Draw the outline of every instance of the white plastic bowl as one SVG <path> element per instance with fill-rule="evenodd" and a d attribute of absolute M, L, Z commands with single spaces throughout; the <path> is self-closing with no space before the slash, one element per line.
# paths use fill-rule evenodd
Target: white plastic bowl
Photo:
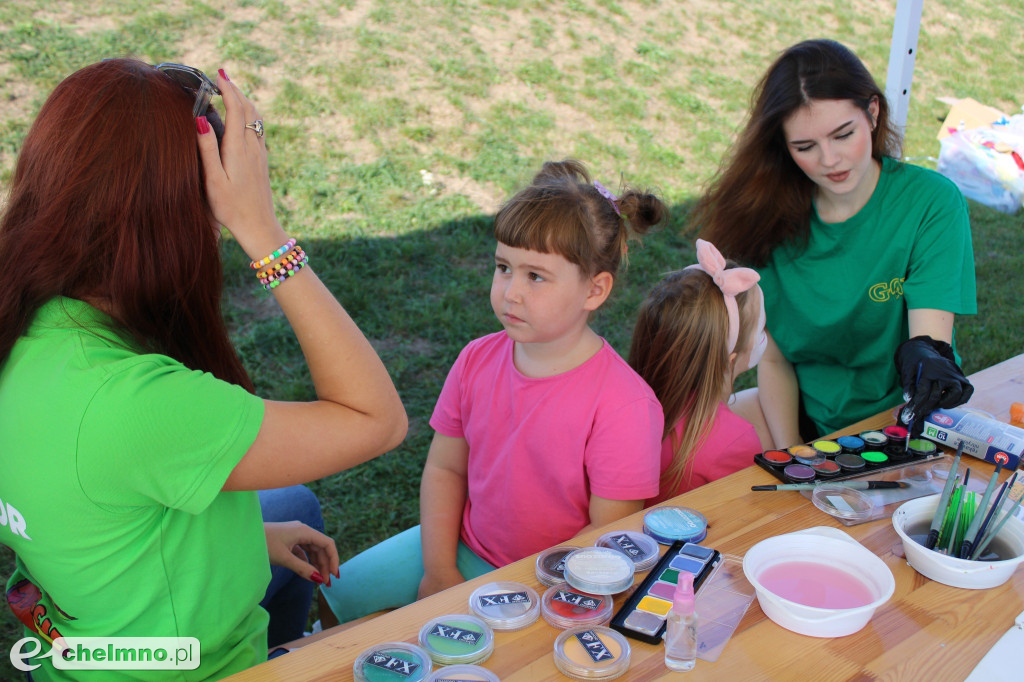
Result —
<path fill-rule="evenodd" d="M 934 515 L 940 495 L 933 495 L 908 501 L 897 509 L 892 520 L 894 528 L 902 540 L 905 555 L 910 566 L 926 577 L 950 586 L 969 589 L 987 589 L 1005 583 L 1024 560 L 1024 523 L 1016 516 L 1010 518 L 1000 531 L 997 537 L 1006 542 L 1016 555 L 1013 559 L 997 561 L 970 561 L 949 556 L 926 548 L 909 537 L 905 530 L 909 526 L 915 526 L 923 522 L 929 525 Z"/>
<path fill-rule="evenodd" d="M 755 544 L 744 556 L 743 569 L 748 580 L 754 587 L 761 608 L 770 619 L 785 628 L 800 634 L 817 637 L 839 637 L 857 632 L 867 624 L 878 607 L 888 601 L 895 589 L 895 581 L 891 571 L 884 562 L 843 531 L 829 527 L 815 527 L 801 531 L 772 537 Z M 759 575 L 769 566 L 795 561 L 805 561 L 840 568 L 859 576 L 875 597 L 871 603 L 854 608 L 842 609 L 818 608 L 797 603 L 770 592 L 759 582 Z"/>

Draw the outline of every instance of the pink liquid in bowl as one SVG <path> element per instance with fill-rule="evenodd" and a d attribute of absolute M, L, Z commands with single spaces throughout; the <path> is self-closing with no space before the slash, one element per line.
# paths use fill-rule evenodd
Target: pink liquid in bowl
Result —
<path fill-rule="evenodd" d="M 826 564 L 803 561 L 795 561 L 776 564 L 765 568 L 758 576 L 758 580 L 766 590 L 784 599 L 807 606 L 831 609 L 846 609 L 862 607 L 874 602 L 876 598 L 871 588 L 853 574 Z"/>

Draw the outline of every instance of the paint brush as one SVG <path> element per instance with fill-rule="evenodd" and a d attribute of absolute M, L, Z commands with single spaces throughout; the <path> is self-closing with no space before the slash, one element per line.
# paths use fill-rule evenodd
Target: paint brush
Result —
<path fill-rule="evenodd" d="M 979 544 L 984 537 L 989 525 L 997 510 L 1001 508 L 1006 491 L 1012 486 L 1012 482 L 1016 474 L 1008 481 L 1004 481 L 993 503 L 989 508 L 982 524 L 973 540 L 973 546 L 972 551 L 966 557 L 972 561 L 976 555 L 976 550 Z"/>
<path fill-rule="evenodd" d="M 916 416 L 909 406 L 909 403 L 912 397 L 909 393 L 904 393 L 904 399 L 907 403 L 901 411 L 899 421 L 906 424 L 907 434 L 905 444 L 905 451 L 909 451 L 909 443 L 913 422 Z M 920 380 L 923 362 L 918 363 L 915 381 L 915 393 Z"/>
<path fill-rule="evenodd" d="M 962 491 L 959 485 L 962 476 L 956 474 L 954 487 L 944 513 L 939 539 L 934 550 L 945 553 L 948 546 L 953 524 L 953 517 L 957 507 Z"/>
<path fill-rule="evenodd" d="M 940 531 L 955 481 L 958 468 L 964 445 L 963 440 L 959 445 L 948 475 L 947 480 L 945 485 L 933 518 L 929 534 L 924 545 L 928 549 L 934 549 L 940 535 Z"/>
<path fill-rule="evenodd" d="M 980 525 L 983 520 L 984 512 L 980 513 L 976 513 L 970 525 L 965 532 L 964 539 L 959 549 L 959 558 L 967 558 L 971 555 L 974 543 L 974 539 Z M 978 507 L 979 511 L 986 509 L 995 488 L 998 482 L 998 478 L 1002 468 L 1002 463 L 996 462 L 995 471 L 991 477 Z"/>
<path fill-rule="evenodd" d="M 858 490 L 881 489 L 891 489 L 908 488 L 911 484 L 901 481 L 889 481 L 881 480 L 859 481 L 842 481 L 813 483 L 765 485 L 752 486 L 751 491 L 802 490 L 812 490 L 820 486 L 839 486 Z"/>
<path fill-rule="evenodd" d="M 1005 503 L 1010 497 L 1019 472 L 1014 472 L 1014 474 L 1004 483 L 999 495 L 989 511 L 988 515 L 991 519 L 986 519 L 981 530 L 979 532 L 979 537 L 974 544 L 974 549 L 970 556 L 970 560 L 974 560 L 980 556 L 982 547 L 989 538 L 991 528 L 989 524 L 995 525 L 997 516 Z"/>
<path fill-rule="evenodd" d="M 907 432 L 904 451 L 909 453 L 909 443 L 911 436 L 914 421 L 917 415 L 911 413 L 910 418 L 907 423 Z M 923 362 L 918 363 L 915 381 L 915 393 L 919 384 L 921 375 Z"/>
<path fill-rule="evenodd" d="M 1010 517 L 1013 516 L 1020 505 L 1022 500 L 1024 500 L 1024 496 L 1020 496 L 1016 501 L 993 528 L 979 545 L 975 552 L 974 556 L 980 557 L 991 542 L 998 534 Z"/>
<path fill-rule="evenodd" d="M 965 473 L 960 489 L 960 493 L 952 520 L 952 527 L 951 534 L 945 547 L 947 554 L 955 555 L 956 539 L 963 505 L 968 491 L 966 487 L 969 481 L 970 475 L 972 470 L 968 468 Z"/>

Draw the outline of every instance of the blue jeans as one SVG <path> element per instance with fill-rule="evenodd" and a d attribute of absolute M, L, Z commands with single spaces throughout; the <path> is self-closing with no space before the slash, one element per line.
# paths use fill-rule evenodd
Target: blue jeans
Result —
<path fill-rule="evenodd" d="M 264 599 L 259 603 L 270 615 L 268 630 L 268 647 L 274 647 L 303 636 L 314 592 L 314 584 L 284 567 L 271 566 L 271 578 Z M 296 520 L 322 532 L 324 527 L 320 504 L 315 494 L 305 486 L 297 485 L 285 488 L 257 491 L 264 522 L 282 522 Z"/>
<path fill-rule="evenodd" d="M 379 543 L 343 563 L 340 568 L 340 578 L 332 581 L 332 587 L 321 586 L 321 591 L 339 622 L 344 623 L 378 611 L 398 608 L 416 601 L 419 585 L 424 575 L 419 525 Z M 463 576 L 469 580 L 494 570 L 494 566 L 478 556 L 460 541 L 457 552 L 457 567 Z"/>

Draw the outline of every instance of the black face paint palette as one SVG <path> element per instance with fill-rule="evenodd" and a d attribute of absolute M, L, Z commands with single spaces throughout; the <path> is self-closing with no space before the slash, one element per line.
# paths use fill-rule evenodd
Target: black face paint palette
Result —
<path fill-rule="evenodd" d="M 912 440 L 907 447 L 906 430 L 901 427 L 888 427 L 884 430 L 864 432 L 858 436 L 842 436 L 835 440 L 821 439 L 808 445 L 796 445 L 784 450 L 769 450 L 754 456 L 754 462 L 784 483 L 821 483 L 848 479 L 904 467 L 940 458 L 942 453 L 936 447 L 928 448 L 914 447 L 922 441 Z"/>
<path fill-rule="evenodd" d="M 722 559 L 719 551 L 697 544 L 678 541 L 671 545 L 653 569 L 611 620 L 610 626 L 629 637 L 652 644 L 660 644 L 666 625 L 666 618 L 671 606 L 680 571 L 688 571 L 694 575 L 694 589 L 698 590 L 703 583 L 714 571 Z"/>

